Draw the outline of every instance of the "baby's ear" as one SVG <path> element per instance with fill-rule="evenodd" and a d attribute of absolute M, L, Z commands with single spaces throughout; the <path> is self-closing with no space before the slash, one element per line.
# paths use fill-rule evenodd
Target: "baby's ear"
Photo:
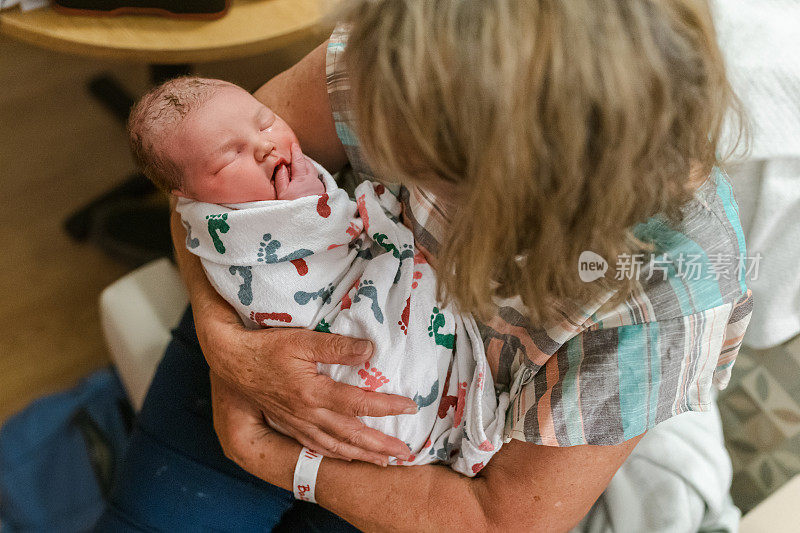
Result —
<path fill-rule="evenodd" d="M 178 189 L 172 189 L 171 192 L 171 194 L 177 197 L 186 198 L 186 195 L 183 193 Z"/>

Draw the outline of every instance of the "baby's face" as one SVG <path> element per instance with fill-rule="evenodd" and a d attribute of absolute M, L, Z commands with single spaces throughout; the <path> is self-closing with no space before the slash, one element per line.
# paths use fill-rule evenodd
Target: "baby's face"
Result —
<path fill-rule="evenodd" d="M 291 165 L 291 145 L 298 142 L 293 132 L 285 122 L 243 89 L 235 86 L 220 88 L 208 101 L 188 114 L 165 143 L 166 155 L 181 167 L 184 179 L 183 191 L 174 190 L 174 194 L 209 203 L 236 203 L 276 199 L 274 172 L 281 165 Z"/>

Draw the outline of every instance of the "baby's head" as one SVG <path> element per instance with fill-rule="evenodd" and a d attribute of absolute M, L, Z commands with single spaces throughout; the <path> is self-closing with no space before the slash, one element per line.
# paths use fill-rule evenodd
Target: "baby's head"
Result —
<path fill-rule="evenodd" d="M 291 161 L 291 146 L 298 141 L 290 127 L 279 117 L 242 88 L 224 81 L 194 77 L 183 77 L 168 81 L 152 90 L 141 99 L 131 112 L 128 129 L 133 152 L 145 174 L 159 187 L 176 195 L 210 203 L 234 203 L 276 199 L 273 174 L 282 165 L 289 165 Z"/>

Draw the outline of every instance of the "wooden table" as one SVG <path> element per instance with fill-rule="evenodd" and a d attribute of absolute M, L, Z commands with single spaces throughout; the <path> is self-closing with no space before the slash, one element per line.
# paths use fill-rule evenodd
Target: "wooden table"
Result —
<path fill-rule="evenodd" d="M 15 8 L 5 11 L 0 15 L 0 33 L 42 47 L 58 51 L 101 58 L 161 64 L 185 64 L 246 57 L 268 52 L 319 32 L 324 12 L 325 0 L 233 0 L 227 15 L 214 21 L 182 20 L 152 16 L 91 17 L 63 15 L 49 7 L 24 13 Z"/>

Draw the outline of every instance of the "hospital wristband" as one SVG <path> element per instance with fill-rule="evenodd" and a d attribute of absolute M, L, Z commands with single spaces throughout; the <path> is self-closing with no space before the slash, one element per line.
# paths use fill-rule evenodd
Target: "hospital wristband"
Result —
<path fill-rule="evenodd" d="M 315 497 L 315 489 L 318 470 L 323 456 L 304 447 L 300 452 L 294 473 L 293 486 L 294 497 L 299 500 L 316 503 Z"/>

